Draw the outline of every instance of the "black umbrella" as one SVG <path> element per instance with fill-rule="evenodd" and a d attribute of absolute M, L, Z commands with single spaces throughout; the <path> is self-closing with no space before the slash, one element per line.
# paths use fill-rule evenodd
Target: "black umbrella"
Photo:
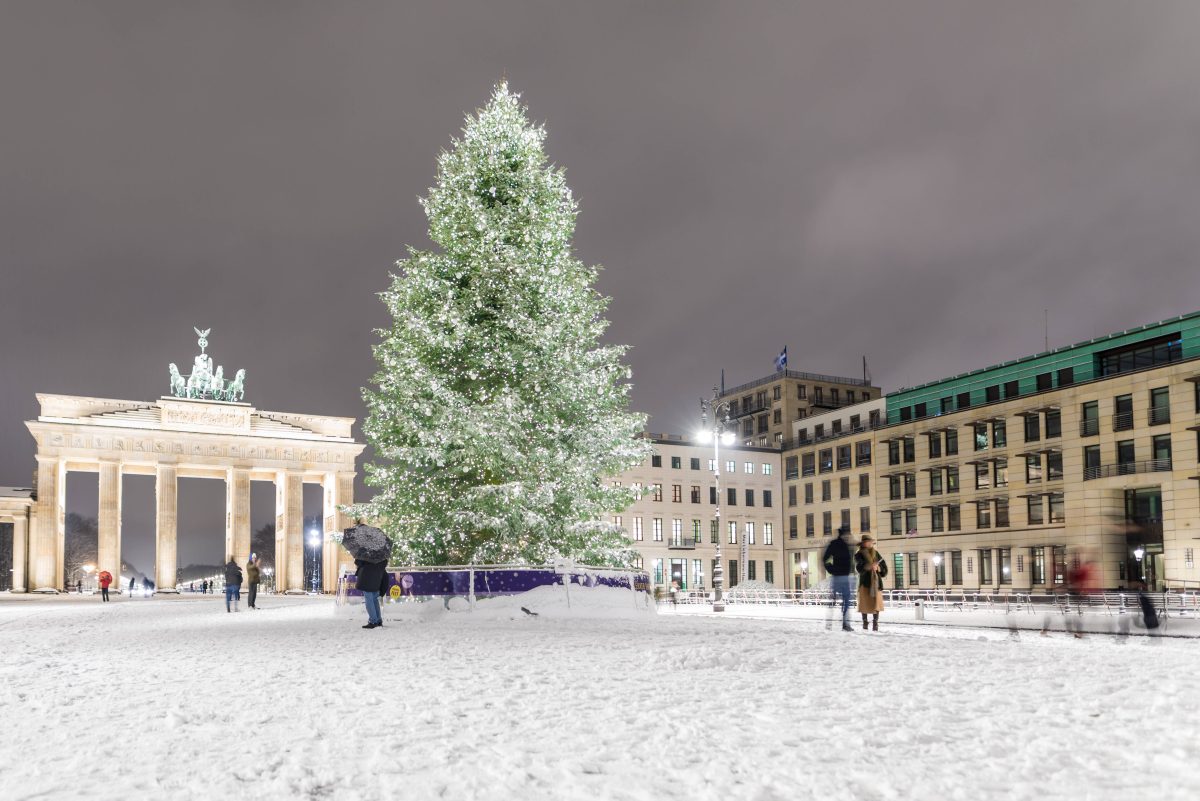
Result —
<path fill-rule="evenodd" d="M 376 562 L 387 561 L 391 551 L 391 544 L 387 536 L 381 529 L 360 523 L 343 531 L 341 537 L 341 545 L 355 558 L 370 562 Z"/>

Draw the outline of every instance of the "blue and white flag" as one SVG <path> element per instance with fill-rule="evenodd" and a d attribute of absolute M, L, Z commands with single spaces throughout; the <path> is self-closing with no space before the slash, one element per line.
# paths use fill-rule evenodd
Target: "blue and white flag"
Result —
<path fill-rule="evenodd" d="M 785 346 L 775 360 L 775 368 L 777 371 L 784 370 L 787 365 L 787 347 Z"/>

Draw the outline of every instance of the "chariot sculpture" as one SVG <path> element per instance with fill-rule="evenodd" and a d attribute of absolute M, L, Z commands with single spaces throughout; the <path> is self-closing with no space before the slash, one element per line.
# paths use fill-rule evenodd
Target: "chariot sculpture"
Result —
<path fill-rule="evenodd" d="M 208 344 L 207 337 L 212 330 L 193 328 L 197 335 L 201 353 L 194 357 L 192 373 L 186 375 L 181 374 L 175 362 L 169 365 L 171 396 L 183 398 L 233 402 L 240 401 L 244 398 L 245 369 L 238 369 L 233 379 L 225 381 L 223 366 L 219 365 L 214 368 L 212 358 L 205 353 Z"/>

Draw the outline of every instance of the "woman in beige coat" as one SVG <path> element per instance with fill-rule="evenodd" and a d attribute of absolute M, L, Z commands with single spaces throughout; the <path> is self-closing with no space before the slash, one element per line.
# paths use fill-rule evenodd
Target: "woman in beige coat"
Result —
<path fill-rule="evenodd" d="M 863 630 L 868 628 L 868 613 L 873 615 L 872 628 L 877 632 L 879 613 L 884 610 L 883 587 L 883 579 L 887 574 L 887 564 L 875 548 L 875 540 L 871 535 L 865 534 L 854 557 L 855 568 L 859 578 L 857 595 L 858 609 L 862 616 Z"/>

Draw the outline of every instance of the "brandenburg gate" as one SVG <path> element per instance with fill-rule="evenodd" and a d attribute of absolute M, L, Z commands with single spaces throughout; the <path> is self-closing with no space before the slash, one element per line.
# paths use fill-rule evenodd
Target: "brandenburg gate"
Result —
<path fill-rule="evenodd" d="M 352 438 L 352 418 L 261 411 L 243 402 L 245 370 L 227 382 L 205 353 L 207 331 L 198 331 L 202 351 L 186 378 L 171 364 L 171 396 L 150 402 L 39 394 L 40 415 L 26 424 L 37 445 L 36 498 L 29 527 L 14 529 L 13 591 L 61 590 L 64 586 L 65 484 L 69 471 L 98 472 L 99 485 L 97 570 L 121 576 L 122 475 L 155 475 L 156 521 L 155 581 L 158 591 L 174 591 L 177 584 L 177 480 L 186 477 L 221 479 L 226 483 L 225 554 L 245 567 L 251 548 L 250 486 L 253 480 L 273 481 L 276 492 L 275 585 L 282 591 L 302 591 L 304 579 L 303 483 L 320 484 L 323 490 L 323 530 L 322 572 L 326 591 L 333 591 L 340 566 L 353 560 L 330 536 L 353 523 L 338 508 L 353 502 L 355 461 L 365 447 Z"/>

